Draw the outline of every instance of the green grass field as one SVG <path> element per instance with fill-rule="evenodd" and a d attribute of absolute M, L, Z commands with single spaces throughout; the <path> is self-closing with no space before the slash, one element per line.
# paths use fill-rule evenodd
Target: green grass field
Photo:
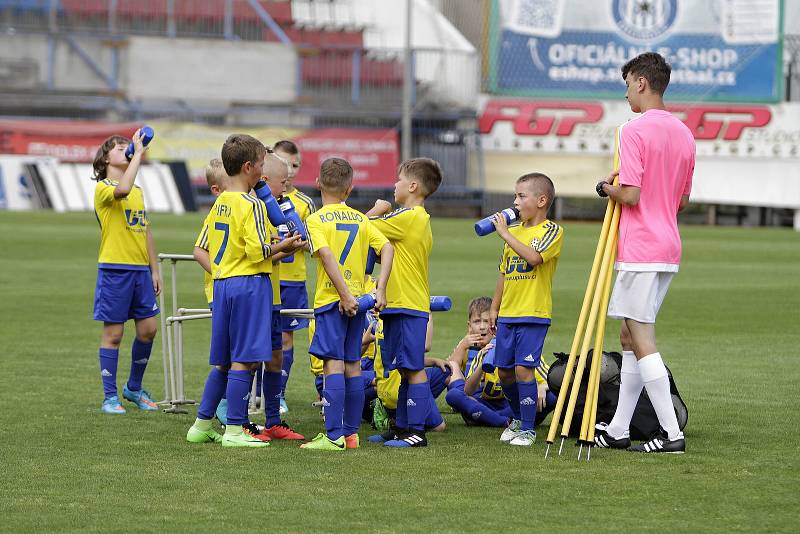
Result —
<path fill-rule="evenodd" d="M 798 457 L 798 348 L 800 344 L 800 234 L 784 229 L 684 227 L 684 262 L 659 317 L 659 346 L 689 408 L 686 456 L 652 456 L 597 450 L 589 463 L 576 461 L 571 442 L 564 456 L 543 460 L 545 427 L 533 449 L 519 450 L 499 443 L 497 430 L 468 427 L 440 401 L 449 428 L 444 434 L 430 435 L 428 449 L 386 450 L 363 440 L 371 431 L 362 426 L 363 448 L 342 454 L 309 453 L 290 443 L 277 443 L 265 450 L 234 450 L 186 444 L 183 437 L 195 414 L 140 413 L 129 404 L 127 416 L 104 416 L 98 411 L 102 396 L 97 359 L 100 325 L 91 320 L 98 232 L 93 214 L 1 213 L 0 284 L 3 293 L 0 416 L 2 423 L 0 502 L 1 531 L 208 531 L 240 527 L 271 531 L 537 531 L 796 531 L 800 517 Z M 435 316 L 434 356 L 445 357 L 463 333 L 466 303 L 474 296 L 492 293 L 499 247 L 497 237 L 475 238 L 469 220 L 434 220 L 435 247 L 431 261 L 431 292 L 454 297 L 454 310 Z M 553 324 L 545 346 L 545 354 L 569 349 L 600 224 L 565 222 L 565 243 L 555 283 Z M 290 423 L 310 437 L 322 429 L 306 358 L 306 332 L 301 333 L 288 395 Z M 188 396 L 199 399 L 206 373 L 210 322 L 195 322 L 186 326 L 186 380 Z M 202 220 L 200 215 L 154 217 L 154 234 L 160 252 L 189 253 Z M 180 265 L 180 305 L 203 306 L 200 268 Z M 158 340 L 144 386 L 162 399 L 162 365 Z M 121 352 L 119 388 L 127 377 L 132 328 L 128 329 Z M 608 324 L 609 347 L 617 351 L 616 324 Z"/>

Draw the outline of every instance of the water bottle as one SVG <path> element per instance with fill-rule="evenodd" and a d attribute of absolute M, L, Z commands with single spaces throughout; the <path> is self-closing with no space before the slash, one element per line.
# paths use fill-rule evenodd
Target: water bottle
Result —
<path fill-rule="evenodd" d="M 265 204 L 267 209 L 267 214 L 271 224 L 278 229 L 282 225 L 286 225 L 287 221 L 278 203 L 265 180 L 259 180 L 254 187 L 254 190 L 258 198 L 262 200 Z"/>
<path fill-rule="evenodd" d="M 280 208 L 286 219 L 286 225 L 289 232 L 298 232 L 302 237 L 303 241 L 307 241 L 307 236 L 305 228 L 290 198 L 286 196 L 282 196 L 279 202 Z"/>
<path fill-rule="evenodd" d="M 450 297 L 444 296 L 430 296 L 430 312 L 436 312 L 449 311 L 452 307 L 452 301 Z"/>
<path fill-rule="evenodd" d="M 154 137 L 154 131 L 151 127 L 147 126 L 143 126 L 140 130 L 140 134 L 142 139 L 143 146 L 147 146 Z M 135 149 L 133 142 L 131 142 L 128 146 L 125 152 L 125 155 L 128 160 L 132 159 Z"/>
<path fill-rule="evenodd" d="M 368 254 L 366 263 L 365 274 L 369 274 L 369 275 L 373 274 L 376 262 L 377 262 L 377 255 L 371 247 L 368 251 Z"/>
<path fill-rule="evenodd" d="M 495 347 L 490 348 L 484 355 L 482 363 L 482 371 L 486 373 L 493 373 L 496 367 L 494 363 L 495 357 Z M 489 343 L 494 343 L 494 338 L 493 340 Z"/>
<path fill-rule="evenodd" d="M 475 223 L 474 227 L 475 231 L 478 236 L 485 236 L 495 231 L 495 227 L 492 221 L 493 216 L 489 216 Z M 518 220 L 519 216 L 519 212 L 515 207 L 505 209 L 500 212 L 505 218 L 508 225 Z"/>
<path fill-rule="evenodd" d="M 375 307 L 376 301 L 375 296 L 369 293 L 360 296 L 357 298 L 358 306 L 358 313 L 362 313 L 370 310 Z"/>

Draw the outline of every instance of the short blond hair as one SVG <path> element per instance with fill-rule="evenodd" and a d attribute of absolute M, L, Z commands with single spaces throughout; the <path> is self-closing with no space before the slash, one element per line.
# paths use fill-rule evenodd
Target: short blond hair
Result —
<path fill-rule="evenodd" d="M 215 185 L 220 188 L 222 180 L 228 177 L 221 159 L 219 158 L 212 158 L 209 162 L 205 169 L 205 175 L 208 186 L 210 188 Z"/>
<path fill-rule="evenodd" d="M 322 162 L 320 172 L 319 181 L 321 190 L 327 192 L 338 194 L 346 193 L 352 184 L 353 178 L 353 170 L 349 162 L 341 158 L 329 158 Z"/>

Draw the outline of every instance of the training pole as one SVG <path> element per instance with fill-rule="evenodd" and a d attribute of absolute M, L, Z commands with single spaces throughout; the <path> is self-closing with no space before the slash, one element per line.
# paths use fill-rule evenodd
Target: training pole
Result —
<path fill-rule="evenodd" d="M 613 200 L 609 199 L 607 205 L 600 234 L 584 296 L 580 313 L 565 369 L 565 372 L 551 421 L 546 441 L 547 443 L 545 458 L 549 455 L 550 446 L 554 443 L 555 436 L 560 422 L 563 409 L 575 365 L 577 347 L 585 328 L 587 315 L 598 277 L 598 273 L 603 255 L 616 204 Z M 617 131 L 615 138 L 614 163 L 613 168 L 618 171 L 619 167 L 618 138 L 620 133 Z M 563 437 L 559 452 L 563 446 Z M 619 182 L 615 177 L 614 184 Z"/>
<path fill-rule="evenodd" d="M 580 445 L 578 455 L 579 461 L 584 443 L 591 447 L 594 437 L 594 428 L 599 390 L 600 369 L 602 365 L 605 330 L 607 313 L 599 313 L 598 321 L 588 384 L 579 440 Z M 613 269 L 608 268 L 601 299 L 600 310 L 607 310 L 610 296 Z M 613 262 L 616 255 L 617 234 L 615 232 L 611 245 L 611 262 Z M 587 451 L 587 462 L 591 453 Z M 591 439 L 588 438 L 591 433 Z"/>

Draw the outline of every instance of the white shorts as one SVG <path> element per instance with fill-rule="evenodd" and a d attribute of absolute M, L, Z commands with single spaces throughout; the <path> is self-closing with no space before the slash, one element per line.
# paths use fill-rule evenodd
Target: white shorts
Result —
<path fill-rule="evenodd" d="M 673 277 L 674 272 L 638 271 L 618 271 L 608 307 L 608 317 L 615 319 L 631 319 L 643 323 L 655 323 L 660 308 L 663 302 Z"/>

